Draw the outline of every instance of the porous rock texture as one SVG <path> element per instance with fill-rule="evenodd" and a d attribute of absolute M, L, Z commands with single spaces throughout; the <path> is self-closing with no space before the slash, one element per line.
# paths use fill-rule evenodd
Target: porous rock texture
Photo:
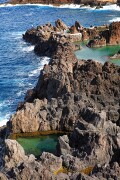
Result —
<path fill-rule="evenodd" d="M 120 43 L 120 23 L 119 21 L 117 22 L 113 22 L 109 25 L 108 29 L 106 29 L 102 31 L 101 30 L 97 36 L 93 36 L 95 37 L 89 41 L 88 46 L 91 47 L 100 47 L 108 45 L 119 45 Z"/>
<path fill-rule="evenodd" d="M 5 140 L 5 150 L 2 157 L 4 161 L 4 168 L 2 172 L 5 174 L 8 179 L 31 179 L 64 179 L 71 179 L 69 180 L 78 179 L 84 180 L 111 179 L 119 179 L 120 175 L 120 67 L 108 62 L 104 64 L 90 60 L 87 61 L 83 60 L 78 61 L 74 54 L 75 45 L 66 37 L 62 40 L 63 36 L 58 38 L 52 34 L 45 42 L 42 38 L 36 43 L 35 52 L 44 55 L 48 54 L 50 58 L 49 64 L 46 64 L 40 74 L 36 87 L 28 92 L 23 103 L 18 108 L 15 114 L 13 115 L 8 123 L 7 128 L 12 133 L 20 133 L 40 131 L 57 130 L 71 132 L 70 135 L 60 136 L 57 148 L 58 157 L 52 154 L 45 152 L 41 155 L 40 159 L 37 161 L 33 155 L 26 156 L 23 149 L 15 140 Z M 45 46 L 41 46 L 41 44 L 47 43 L 47 50 Z"/>

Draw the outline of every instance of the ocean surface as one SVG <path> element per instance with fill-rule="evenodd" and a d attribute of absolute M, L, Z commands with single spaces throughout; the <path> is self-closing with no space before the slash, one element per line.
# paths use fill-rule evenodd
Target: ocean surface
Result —
<path fill-rule="evenodd" d="M 27 90 L 34 87 L 38 79 L 39 74 L 41 69 L 46 62 L 47 64 L 50 58 L 44 57 L 39 57 L 35 55 L 33 49 L 35 48 L 22 40 L 22 35 L 25 31 L 33 26 L 35 26 L 49 22 L 53 24 L 56 19 L 61 18 L 68 26 L 72 25 L 77 19 L 83 26 L 88 27 L 91 25 L 97 26 L 98 25 L 108 24 L 114 21 L 120 20 L 120 7 L 116 6 L 117 5 L 106 6 L 102 9 L 98 9 L 86 7 L 82 8 L 78 5 L 69 5 L 71 6 L 65 5 L 59 8 L 51 6 L 53 5 L 48 6 L 42 5 L 14 5 L 16 6 L 10 5 L 1 4 L 0 7 L 0 125 L 3 125 L 10 117 L 15 111 L 18 103 L 19 102 L 24 100 L 24 96 Z M 6 0 L 0 0 L 0 3 L 4 3 Z"/>

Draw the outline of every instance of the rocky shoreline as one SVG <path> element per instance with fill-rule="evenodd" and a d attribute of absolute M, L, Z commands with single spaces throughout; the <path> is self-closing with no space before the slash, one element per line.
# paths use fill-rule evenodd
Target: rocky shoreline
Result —
<path fill-rule="evenodd" d="M 1 148 L 0 159 L 2 160 L 0 177 L 4 179 L 20 179 L 24 180 L 29 179 L 38 179 L 47 180 L 51 179 L 56 180 L 75 180 L 79 179 L 84 180 L 89 180 L 108 179 L 119 180 L 120 174 L 120 67 L 108 62 L 104 64 L 90 60 L 78 60 L 74 54 L 74 50 L 78 49 L 74 43 L 75 39 L 65 34 L 69 29 L 69 33 L 80 33 L 79 36 L 83 41 L 86 37 L 90 39 L 94 36 L 95 31 L 83 28 L 77 20 L 74 25 L 68 28 L 61 20 L 57 20 L 55 28 L 49 23 L 45 25 L 30 29 L 23 36 L 24 40 L 35 45 L 35 53 L 42 56 L 49 56 L 50 60 L 49 64 L 46 64 L 41 72 L 36 86 L 34 89 L 28 90 L 24 102 L 19 104 L 16 112 L 10 119 L 6 127 L 0 129 L 1 140 L 3 145 Z M 43 152 L 39 159 L 36 159 L 34 155 L 27 156 L 21 146 L 14 140 L 9 139 L 11 134 L 23 133 L 47 132 L 49 131 L 53 132 L 60 131 L 70 132 L 70 135 L 64 135 L 59 138 L 59 142 L 57 146 L 58 156 L 45 152 Z M 85 32 L 90 32 L 89 36 L 85 36 Z M 99 27 L 97 33 L 101 32 Z M 106 25 L 104 28 L 108 28 Z M 119 37 L 117 33 L 117 38 Z"/>
<path fill-rule="evenodd" d="M 80 8 L 81 7 L 85 6 L 83 5 L 87 6 L 85 5 L 90 5 L 91 7 L 102 8 L 102 6 L 112 4 L 118 4 L 119 6 L 120 2 L 119 0 L 95 0 L 97 1 L 89 0 L 79 0 L 81 1 L 75 0 L 44 0 L 46 1 L 42 0 L 10 0 L 10 3 L 15 4 L 25 4 L 29 3 L 34 4 L 49 4 L 47 5 L 51 4 L 57 6 L 58 6 L 66 4 L 80 4 Z"/>

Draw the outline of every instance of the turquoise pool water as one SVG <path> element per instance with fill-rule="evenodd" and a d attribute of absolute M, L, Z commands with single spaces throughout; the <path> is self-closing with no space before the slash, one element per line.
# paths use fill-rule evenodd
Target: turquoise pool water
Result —
<path fill-rule="evenodd" d="M 111 60 L 110 57 L 111 56 L 117 53 L 118 51 L 119 49 L 120 51 L 120 45 L 114 46 L 109 46 L 97 48 L 89 48 L 83 44 L 82 45 L 82 49 L 78 51 L 75 52 L 76 55 L 78 59 L 86 59 L 84 60 L 92 59 L 103 63 L 107 61 L 109 61 L 115 64 L 120 66 L 120 59 L 117 59 Z"/>
<path fill-rule="evenodd" d="M 26 154 L 33 154 L 38 157 L 39 156 L 41 155 L 43 151 L 48 152 L 55 154 L 56 154 L 56 146 L 58 142 L 58 139 L 60 135 L 61 134 L 57 135 L 59 134 L 55 134 L 53 135 L 49 135 L 34 137 L 21 137 L 17 138 L 17 140 L 24 149 Z"/>

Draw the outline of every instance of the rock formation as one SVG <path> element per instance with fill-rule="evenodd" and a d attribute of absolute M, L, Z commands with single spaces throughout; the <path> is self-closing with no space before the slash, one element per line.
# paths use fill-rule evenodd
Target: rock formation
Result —
<path fill-rule="evenodd" d="M 4 163 L 2 173 L 0 176 L 10 179 L 44 179 L 42 180 L 50 179 L 65 180 L 82 179 L 80 180 L 117 179 L 120 175 L 120 107 L 120 67 L 108 62 L 104 64 L 90 60 L 77 60 L 74 54 L 75 46 L 69 38 L 65 36 L 55 34 L 55 29 L 66 29 L 66 26 L 59 20 L 55 28 L 50 24 L 44 27 L 49 27 L 51 30 L 54 29 L 54 33 L 51 33 L 47 36 L 42 36 L 41 33 L 37 36 L 36 29 L 27 31 L 23 37 L 28 41 L 35 44 L 35 52 L 40 55 L 46 55 L 50 57 L 50 63 L 46 64 L 41 72 L 36 86 L 33 90 L 29 90 L 25 97 L 25 101 L 21 104 L 19 106 L 15 114 L 10 119 L 7 125 L 7 133 L 20 133 L 42 131 L 57 130 L 70 132 L 70 135 L 65 135 L 60 137 L 57 147 L 57 153 L 58 157 L 52 154 L 45 152 L 41 155 L 39 159 L 36 159 L 34 155 L 26 155 L 22 147 L 14 140 L 6 139 L 3 144 L 4 149 L 1 155 L 2 162 Z M 76 30 L 81 25 L 75 23 Z M 1 132 L 6 132 L 2 128 Z"/>
<path fill-rule="evenodd" d="M 114 22 L 110 24 L 107 30 L 107 27 L 105 30 L 99 31 L 97 35 L 96 35 L 92 38 L 93 39 L 89 38 L 90 40 L 88 44 L 88 47 L 99 47 L 109 45 L 119 45 L 120 43 L 120 22 Z"/>
<path fill-rule="evenodd" d="M 104 65 L 91 61 L 79 61 L 73 65 L 71 64 L 72 67 L 70 72 L 70 64 L 68 64 L 69 72 L 66 72 L 68 68 L 64 66 L 62 74 L 55 68 L 57 64 L 52 64 L 53 70 L 47 71 L 48 75 L 44 74 L 41 75 L 38 83 L 36 87 L 36 98 L 43 99 L 41 100 L 35 99 L 33 103 L 26 103 L 21 110 L 18 110 L 12 117 L 10 122 L 12 123 L 12 130 L 14 133 L 21 132 L 34 132 L 38 130 L 42 131 L 53 130 L 73 130 L 74 126 L 73 125 L 77 122 L 79 118 L 89 115 L 97 109 L 96 113 L 94 118 L 96 119 L 101 109 L 105 109 L 107 114 L 107 119 L 118 123 L 119 119 L 119 106 L 120 84 L 115 82 L 120 82 L 119 68 L 114 65 L 107 63 Z M 87 105 L 93 107 L 90 109 L 85 107 Z M 47 65 L 49 70 L 49 68 L 52 65 Z M 112 75 L 114 71 L 114 76 Z M 87 115 L 82 115 L 85 113 Z M 52 76 L 54 73 L 54 77 Z M 84 103 L 85 100 L 86 104 Z M 45 69 L 42 70 L 45 71 Z"/>

